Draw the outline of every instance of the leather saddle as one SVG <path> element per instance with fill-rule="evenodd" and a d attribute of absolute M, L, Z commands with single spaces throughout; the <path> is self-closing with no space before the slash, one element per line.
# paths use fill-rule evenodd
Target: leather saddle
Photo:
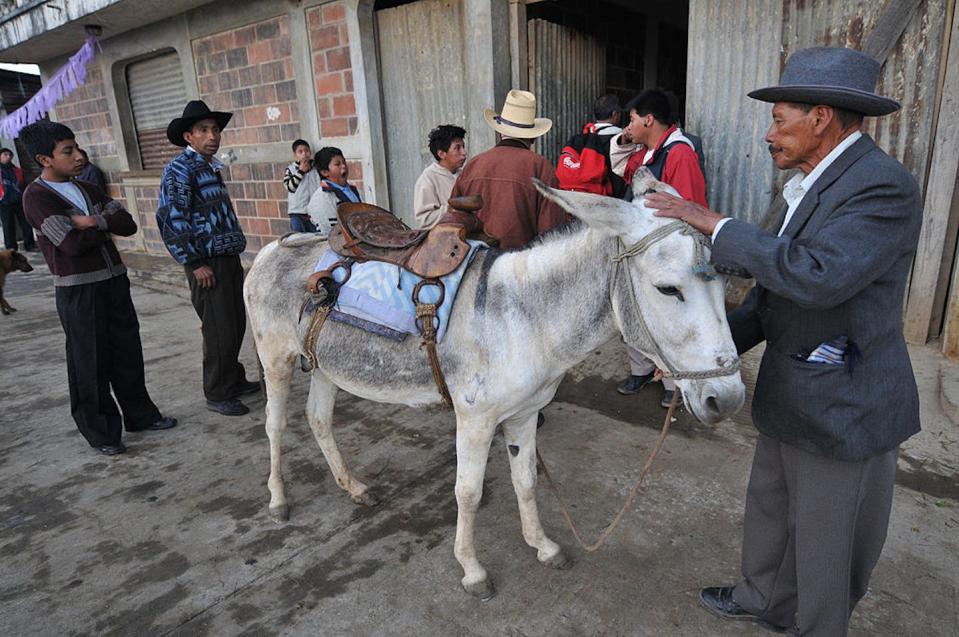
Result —
<path fill-rule="evenodd" d="M 469 253 L 470 247 L 465 239 L 482 233 L 482 222 L 474 213 L 482 207 L 482 197 L 473 195 L 449 199 L 448 211 L 435 226 L 429 229 L 411 229 L 391 212 L 370 204 L 360 203 L 343 203 L 337 206 L 338 223 L 329 236 L 329 246 L 341 256 L 354 258 L 357 262 L 380 261 L 399 266 L 424 279 L 435 279 L 451 273 L 461 265 Z"/>

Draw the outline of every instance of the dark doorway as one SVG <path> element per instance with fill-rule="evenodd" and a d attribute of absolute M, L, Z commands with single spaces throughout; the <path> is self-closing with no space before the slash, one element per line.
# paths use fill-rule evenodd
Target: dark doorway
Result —
<path fill-rule="evenodd" d="M 555 164 L 564 141 L 592 119 L 591 104 L 601 94 L 610 93 L 618 96 L 623 104 L 645 88 L 662 87 L 675 93 L 678 99 L 680 120 L 684 121 L 688 26 L 688 2 L 608 0 L 553 0 L 528 4 L 526 8 L 527 30 L 530 34 L 530 85 L 541 104 L 540 112 L 554 119 L 554 129 L 543 139 L 538 150 Z M 537 20 L 563 27 L 564 37 L 542 37 L 536 42 Z M 595 47 L 601 48 L 600 61 L 596 59 Z"/>

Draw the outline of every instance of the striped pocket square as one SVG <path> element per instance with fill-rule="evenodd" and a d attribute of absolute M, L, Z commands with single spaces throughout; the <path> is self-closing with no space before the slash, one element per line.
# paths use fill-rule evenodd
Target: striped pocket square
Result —
<path fill-rule="evenodd" d="M 806 359 L 809 362 L 837 365 L 842 365 L 845 361 L 848 338 L 843 335 L 837 338 L 819 345 Z"/>

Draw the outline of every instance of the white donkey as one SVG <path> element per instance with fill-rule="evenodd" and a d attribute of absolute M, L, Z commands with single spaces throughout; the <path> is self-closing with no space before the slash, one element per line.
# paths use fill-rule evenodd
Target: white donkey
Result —
<path fill-rule="evenodd" d="M 449 327 L 437 350 L 456 414 L 457 471 L 455 488 L 458 510 L 454 554 L 464 570 L 463 587 L 483 600 L 493 595 L 493 587 L 474 549 L 474 528 L 491 441 L 499 424 L 512 451 L 509 462 L 526 543 L 537 550 L 538 561 L 557 568 L 568 563 L 560 547 L 547 537 L 541 525 L 535 499 L 536 469 L 535 441 L 537 413 L 551 401 L 566 371 L 617 334 L 675 375 L 688 408 L 701 421 L 713 424 L 739 410 L 745 394 L 738 370 L 738 360 L 725 317 L 723 283 L 693 271 L 705 252 L 685 225 L 656 217 L 642 204 L 642 194 L 650 190 L 675 191 L 644 173 L 634 181 L 635 202 L 539 187 L 543 194 L 586 223 L 552 233 L 526 249 L 511 252 L 479 251 L 462 281 Z M 366 486 L 351 473 L 335 444 L 331 424 L 337 387 L 368 400 L 419 406 L 442 402 L 418 338 L 410 337 L 403 342 L 369 336 L 338 322 L 326 321 L 317 343 L 318 370 L 313 371 L 306 410 L 308 422 L 338 484 L 358 503 L 373 503 Z M 266 429 L 271 446 L 270 514 L 279 521 L 289 519 L 281 463 L 281 437 L 286 426 L 289 384 L 303 347 L 305 323 L 298 318 L 307 280 L 327 243 L 297 235 L 262 248 L 245 282 L 245 298 L 267 386 Z"/>

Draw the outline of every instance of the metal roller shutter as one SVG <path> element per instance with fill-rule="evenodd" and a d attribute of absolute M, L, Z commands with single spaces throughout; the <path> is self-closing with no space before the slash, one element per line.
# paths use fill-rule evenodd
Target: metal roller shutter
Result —
<path fill-rule="evenodd" d="M 126 68 L 127 84 L 137 137 L 142 169 L 160 169 L 179 152 L 179 148 L 172 145 L 166 138 L 166 128 L 171 120 L 180 116 L 187 99 L 180 62 L 176 52 L 172 51 L 131 64 Z"/>

